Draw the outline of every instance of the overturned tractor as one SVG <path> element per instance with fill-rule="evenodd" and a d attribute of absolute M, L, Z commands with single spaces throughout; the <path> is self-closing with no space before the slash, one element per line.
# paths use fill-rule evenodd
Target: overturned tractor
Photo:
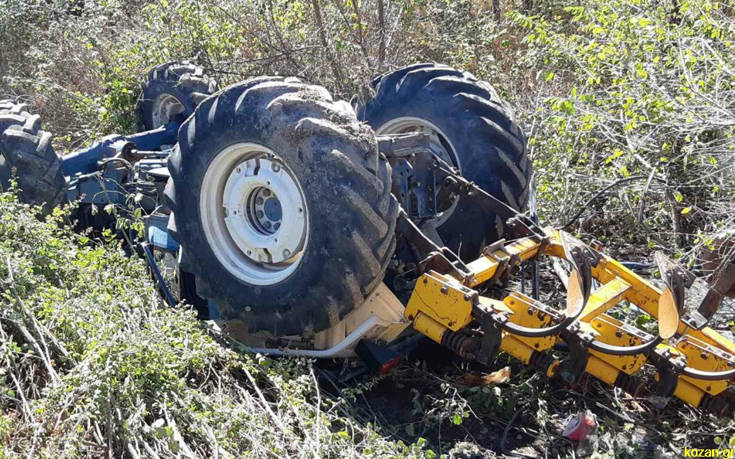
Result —
<path fill-rule="evenodd" d="M 735 381 L 735 344 L 706 325 L 735 283 L 734 265 L 726 260 L 715 273 L 709 293 L 695 306 L 686 294 L 694 277 L 680 266 L 657 253 L 663 286 L 656 286 L 600 251 L 563 231 L 541 226 L 524 211 L 529 200 L 531 169 L 523 133 L 493 88 L 469 74 L 443 65 L 418 64 L 387 73 L 373 80 L 368 100 L 335 101 L 326 89 L 293 78 L 259 77 L 216 91 L 216 85 L 198 66 L 170 62 L 153 68 L 145 81 L 140 103 L 141 123 L 148 130 L 130 136 L 112 135 L 62 158 L 53 151 L 49 134 L 39 129 L 39 119 L 20 104 L 0 101 L 0 180 L 5 188 L 15 176 L 22 200 L 50 207 L 66 201 L 78 202 L 76 217 L 86 225 L 109 225 L 113 222 L 90 212 L 91 206 L 137 207 L 143 213 L 144 237 L 127 238 L 147 260 L 168 302 L 186 301 L 256 353 L 333 358 L 380 356 L 389 363 L 393 346 L 417 332 L 453 350 L 461 357 L 488 365 L 501 350 L 549 376 L 573 383 L 586 373 L 637 395 L 645 386 L 636 375 L 646 366 L 655 371 L 657 383 L 649 392 L 659 407 L 672 397 L 721 413 L 733 410 L 730 399 Z M 567 292 L 564 308 L 555 308 L 521 292 L 499 293 L 492 286 L 505 282 L 521 268 L 545 257 L 557 259 Z M 612 310 L 622 303 L 658 320 L 657 332 L 642 330 L 626 322 Z"/>

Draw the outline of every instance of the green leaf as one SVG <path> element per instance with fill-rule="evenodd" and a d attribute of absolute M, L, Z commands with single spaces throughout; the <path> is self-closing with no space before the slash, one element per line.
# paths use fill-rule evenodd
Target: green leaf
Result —
<path fill-rule="evenodd" d="M 682 215 L 686 215 L 690 213 L 692 209 L 691 207 L 687 207 L 683 209 L 682 209 L 681 213 Z"/>
<path fill-rule="evenodd" d="M 461 425 L 463 421 L 463 419 L 461 415 L 459 414 L 455 414 L 453 417 L 453 423 L 456 425 Z"/>

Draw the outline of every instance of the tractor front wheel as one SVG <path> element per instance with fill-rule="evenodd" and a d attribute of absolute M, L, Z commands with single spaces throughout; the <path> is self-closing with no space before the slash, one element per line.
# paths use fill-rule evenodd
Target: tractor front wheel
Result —
<path fill-rule="evenodd" d="M 168 62 L 152 68 L 149 72 L 142 86 L 142 90 L 139 101 L 140 124 L 147 130 L 151 130 L 167 124 L 178 119 L 182 121 L 194 112 L 197 105 L 216 91 L 216 82 L 205 74 L 203 68 L 187 62 Z"/>
<path fill-rule="evenodd" d="M 390 191 L 391 167 L 378 154 L 373 130 L 357 121 L 354 111 L 346 102 L 335 102 L 324 88 L 302 83 L 295 78 L 257 78 L 231 87 L 202 103 L 179 130 L 179 143 L 169 162 L 171 177 L 165 193 L 172 211 L 169 226 L 182 248 L 182 269 L 194 274 L 198 295 L 215 303 L 222 318 L 242 320 L 252 330 L 264 330 L 276 336 L 295 335 L 305 336 L 332 326 L 363 301 L 381 281 L 393 253 L 398 206 Z"/>

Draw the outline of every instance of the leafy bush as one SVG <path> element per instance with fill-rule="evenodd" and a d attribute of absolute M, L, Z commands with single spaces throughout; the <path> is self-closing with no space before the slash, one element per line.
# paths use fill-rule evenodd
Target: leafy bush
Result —
<path fill-rule="evenodd" d="M 153 287 L 143 262 L 124 253 L 114 240 L 102 244 L 71 232 L 63 223 L 68 214 L 59 210 L 45 221 L 39 221 L 31 210 L 18 203 L 13 194 L 0 194 L 0 416 L 1 454 L 50 457 L 87 455 L 140 456 L 184 454 L 206 456 L 247 451 L 255 457 L 310 454 L 316 457 L 351 455 L 379 456 L 421 454 L 420 446 L 408 446 L 382 438 L 369 426 L 353 420 L 343 402 L 321 393 L 310 361 L 275 360 L 238 354 L 214 340 L 192 310 L 165 306 Z"/>
<path fill-rule="evenodd" d="M 733 35 L 735 28 L 731 1 L 616 1 L 587 0 L 576 6 L 562 7 L 537 16 L 513 14 L 515 23 L 527 30 L 525 60 L 546 84 L 544 103 L 527 115 L 532 126 L 530 145 L 535 154 L 543 216 L 562 224 L 558 216 L 568 217 L 590 196 L 590 184 L 598 189 L 614 180 L 623 179 L 626 186 L 613 191 L 617 205 L 603 208 L 609 219 L 592 218 L 578 226 L 598 235 L 624 235 L 668 249 L 690 247 L 697 230 L 712 234 L 733 225 L 733 181 L 735 77 Z M 631 229 L 641 230 L 636 238 Z"/>

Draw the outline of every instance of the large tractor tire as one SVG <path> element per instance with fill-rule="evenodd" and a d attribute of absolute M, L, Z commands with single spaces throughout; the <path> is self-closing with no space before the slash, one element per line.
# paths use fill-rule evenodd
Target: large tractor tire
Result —
<path fill-rule="evenodd" d="M 205 100 L 179 130 L 178 146 L 169 160 L 170 179 L 165 192 L 171 211 L 169 227 L 182 246 L 182 269 L 194 275 L 198 295 L 215 303 L 222 318 L 241 320 L 253 331 L 266 331 L 275 336 L 305 335 L 328 328 L 361 303 L 381 281 L 393 253 L 398 205 L 391 193 L 391 170 L 384 158 L 379 157 L 373 130 L 358 121 L 352 108 L 343 101 L 335 102 L 323 87 L 304 84 L 295 78 L 263 77 L 237 84 Z"/>
<path fill-rule="evenodd" d="M 358 104 L 357 113 L 359 119 L 367 122 L 378 135 L 422 131 L 430 133 L 432 140 L 432 149 L 459 170 L 463 176 L 494 196 L 521 212 L 527 204 L 532 167 L 526 152 L 526 140 L 519 126 L 514 122 L 509 109 L 489 84 L 469 74 L 444 65 L 432 64 L 418 64 L 399 69 L 376 78 L 373 82 L 374 96 Z M 503 221 L 483 208 L 479 197 L 467 196 L 458 199 L 432 222 L 443 244 L 457 253 L 465 260 L 475 259 L 486 245 L 502 237 Z"/>
<path fill-rule="evenodd" d="M 0 189 L 8 190 L 11 184 L 11 180 L 15 179 L 20 190 L 18 199 L 27 204 L 44 205 L 43 209 L 47 211 L 65 200 L 66 180 L 61 169 L 62 161 L 52 147 L 51 134 L 40 129 L 40 116 L 28 113 L 26 104 L 17 104 L 10 101 L 0 101 Z"/>
<path fill-rule="evenodd" d="M 193 113 L 197 105 L 216 91 L 216 82 L 205 74 L 202 68 L 186 62 L 168 62 L 152 68 L 149 72 L 142 86 L 142 92 L 139 99 L 139 108 L 140 122 L 145 130 L 151 130 L 178 119 L 182 121 Z"/>

